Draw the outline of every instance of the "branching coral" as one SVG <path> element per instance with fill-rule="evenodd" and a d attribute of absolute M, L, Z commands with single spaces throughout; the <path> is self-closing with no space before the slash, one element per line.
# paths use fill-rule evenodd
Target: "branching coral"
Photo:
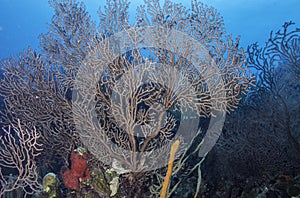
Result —
<path fill-rule="evenodd" d="M 167 1 L 165 5 L 159 8 L 159 1 L 146 1 L 147 10 L 142 7 L 138 9 L 138 20 L 136 26 L 124 26 L 122 31 L 118 32 L 111 36 L 106 36 L 99 44 L 95 44 L 80 68 L 80 72 L 75 81 L 77 92 L 73 92 L 73 108 L 75 117 L 81 136 L 85 142 L 89 142 L 89 149 L 97 156 L 105 161 L 112 156 L 123 162 L 126 167 L 133 170 L 142 170 L 145 164 L 135 164 L 138 160 L 137 152 L 150 151 L 168 142 L 174 134 L 179 123 L 180 107 L 195 111 L 197 115 L 209 117 L 213 110 L 220 111 L 229 111 L 235 109 L 240 99 L 240 95 L 251 85 L 252 78 L 248 76 L 247 70 L 244 66 L 245 59 L 243 50 L 238 45 L 238 39 L 235 43 L 230 37 L 224 36 L 222 23 L 215 10 L 204 6 L 195 1 L 190 12 L 186 10 L 181 6 Z M 196 61 L 200 66 L 192 64 L 196 48 L 193 44 L 198 43 L 209 49 L 207 54 L 200 54 L 206 58 L 196 57 Z M 204 16 L 200 13 L 205 13 L 215 19 L 206 23 L 196 17 Z M 179 31 L 184 35 L 194 35 L 193 42 L 186 37 L 186 41 L 181 43 Z M 170 17 L 174 21 L 185 21 L 185 26 L 170 26 Z M 199 30 L 185 28 L 188 27 L 203 27 L 202 36 L 198 38 Z M 95 114 L 94 109 L 95 105 L 99 123 L 94 123 Z M 121 152 L 120 148 L 130 150 L 133 154 Z M 160 104 L 162 108 L 151 108 L 155 103 Z M 220 31 L 219 36 L 215 36 L 211 31 Z M 147 46 L 150 40 L 154 42 L 152 47 Z M 216 68 L 210 66 L 211 61 L 216 64 Z M 147 39 L 143 38 L 143 34 L 149 34 Z M 108 141 L 112 141 L 115 146 L 111 146 Z M 137 138 L 137 134 L 141 134 L 142 138 Z M 139 48 L 144 44 L 146 49 Z M 101 141 L 100 145 L 95 143 Z M 153 165 L 147 163 L 148 167 Z"/>
<path fill-rule="evenodd" d="M 3 62 L 4 78 L 0 87 L 0 93 L 4 98 L 6 106 L 3 119 L 3 124 L 15 123 L 18 118 L 30 129 L 36 127 L 41 133 L 40 141 L 43 145 L 45 154 L 39 160 L 59 159 L 61 163 L 68 163 L 67 156 L 76 147 L 85 145 L 93 158 L 111 166 L 115 160 L 119 162 L 119 170 L 124 169 L 132 182 L 137 174 L 163 166 L 168 162 L 165 157 L 169 152 L 173 139 L 177 139 L 181 142 L 178 155 L 179 159 L 174 165 L 176 173 L 191 156 L 189 150 L 200 136 L 199 117 L 210 118 L 234 110 L 240 101 L 241 95 L 246 93 L 253 80 L 245 65 L 245 55 L 243 49 L 239 47 L 239 39 L 233 40 L 230 36 L 226 36 L 222 19 L 215 9 L 207 7 L 196 0 L 192 1 L 191 10 L 167 0 L 161 7 L 159 0 L 145 0 L 145 5 L 137 8 L 137 19 L 133 25 L 128 23 L 128 1 L 108 0 L 104 11 L 99 10 L 100 24 L 98 32 L 81 2 L 62 0 L 51 0 L 50 4 L 56 11 L 49 28 L 49 32 L 40 36 L 42 55 L 30 49 L 22 54 L 17 59 L 12 58 Z M 201 160 L 187 169 L 189 173 L 200 168 Z M 200 146 L 196 146 L 192 154 L 198 153 Z M 54 165 L 50 160 L 47 165 Z M 203 155 L 210 150 L 206 149 Z"/>
<path fill-rule="evenodd" d="M 36 159 L 41 153 L 42 149 L 41 148 L 42 145 L 38 143 L 38 138 L 39 140 L 41 134 L 37 132 L 35 128 L 31 131 L 27 130 L 25 125 L 23 127 L 21 123 L 18 119 L 18 125 L 12 125 L 7 128 L 9 129 L 4 129 L 4 134 L 1 135 L 0 140 L 0 183 L 1 187 L 0 192 L 0 197 L 4 196 L 5 193 L 20 189 L 24 190 L 24 196 L 31 195 L 36 192 L 41 191 L 41 185 L 39 181 L 38 170 L 37 171 Z M 16 172 L 16 175 L 13 175 L 12 172 Z"/>
<path fill-rule="evenodd" d="M 294 134 L 295 134 L 294 130 L 292 126 L 299 121 L 293 119 L 292 114 L 295 114 L 298 105 L 292 101 L 299 100 L 299 82 L 300 60 L 299 61 L 300 52 L 299 48 L 300 42 L 300 29 L 289 30 L 290 26 L 294 24 L 292 22 L 288 22 L 283 25 L 283 30 L 280 30 L 275 33 L 271 32 L 270 37 L 265 46 L 261 48 L 256 43 L 249 46 L 248 51 L 249 56 L 248 58 L 249 66 L 255 68 L 258 72 L 257 84 L 258 92 L 268 93 L 270 98 L 273 100 L 273 106 L 269 108 L 272 112 L 281 114 L 276 118 L 276 122 L 280 123 L 286 130 L 286 133 L 291 144 L 296 149 L 299 154 L 300 152 L 300 144 Z M 262 115 L 266 112 L 261 111 Z"/>
<path fill-rule="evenodd" d="M 1 82 L 0 93 L 4 98 L 5 106 L 1 119 L 3 125 L 17 124 L 19 118 L 29 130 L 33 130 L 34 126 L 42 134 L 38 141 L 43 144 L 43 155 L 38 158 L 38 162 L 51 167 L 56 164 L 55 157 L 63 158 L 67 159 L 68 154 L 76 145 L 80 145 L 76 137 L 74 126 L 72 119 L 72 109 L 65 89 L 58 81 L 56 74 L 54 74 L 52 66 L 42 59 L 41 55 L 35 51 L 29 49 L 19 55 L 18 59 L 14 58 L 4 60 L 2 69 L 4 76 Z"/>

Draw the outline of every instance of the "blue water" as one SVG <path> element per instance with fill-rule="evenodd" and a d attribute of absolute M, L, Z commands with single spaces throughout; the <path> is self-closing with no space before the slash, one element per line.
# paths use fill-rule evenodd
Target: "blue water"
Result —
<path fill-rule="evenodd" d="M 246 47 L 254 42 L 258 42 L 263 45 L 267 39 L 271 30 L 276 30 L 280 28 L 283 23 L 291 20 L 300 25 L 300 11 L 299 13 L 300 4 L 300 0 L 237 0 L 204 0 L 203 2 L 216 8 L 224 18 L 227 31 L 235 36 L 241 36 L 241 46 Z M 47 32 L 47 23 L 50 23 L 53 11 L 48 5 L 48 0 L 0 0 L 0 58 L 8 58 L 11 54 L 15 55 L 29 46 L 33 48 L 37 48 L 39 43 L 38 36 L 42 33 Z M 93 20 L 97 21 L 97 11 L 99 7 L 105 1 L 85 0 L 84 2 Z M 144 1 L 140 0 L 131 1 L 130 13 L 132 20 L 134 16 L 136 5 L 139 5 Z M 191 1 L 177 0 L 177 2 L 189 7 Z"/>

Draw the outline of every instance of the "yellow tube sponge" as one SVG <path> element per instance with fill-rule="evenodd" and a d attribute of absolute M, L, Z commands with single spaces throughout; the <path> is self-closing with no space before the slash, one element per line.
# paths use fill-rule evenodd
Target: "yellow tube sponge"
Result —
<path fill-rule="evenodd" d="M 180 141 L 178 140 L 176 140 L 172 145 L 170 153 L 170 158 L 169 160 L 167 172 L 165 178 L 162 189 L 161 193 L 160 198 L 166 198 L 168 187 L 170 180 L 172 172 L 173 163 L 175 159 L 175 156 L 176 152 L 178 149 Z"/>

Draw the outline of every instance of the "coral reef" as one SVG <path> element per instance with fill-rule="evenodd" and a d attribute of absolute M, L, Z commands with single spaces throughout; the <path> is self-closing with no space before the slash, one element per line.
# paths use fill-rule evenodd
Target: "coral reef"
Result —
<path fill-rule="evenodd" d="M 299 151 L 299 113 L 297 103 L 299 96 L 299 85 L 296 80 L 299 76 L 299 29 L 289 32 L 290 23 L 285 24 L 284 31 L 272 34 L 267 47 L 262 49 L 255 45 L 248 49 L 248 63 L 260 71 L 256 88 L 252 88 L 249 97 L 245 97 L 254 81 L 247 67 L 247 55 L 239 45 L 239 39 L 226 34 L 223 20 L 217 11 L 195 0 L 191 0 L 191 9 L 167 0 L 162 6 L 159 0 L 145 0 L 145 5 L 138 7 L 135 24 L 129 24 L 129 1 L 107 0 L 104 10 L 99 10 L 100 23 L 98 29 L 87 12 L 83 3 L 66 0 L 49 0 L 50 6 L 54 8 L 54 14 L 47 33 L 40 35 L 40 50 L 27 49 L 18 56 L 3 61 L 1 67 L 3 74 L 0 85 L 1 107 L 1 118 L 0 125 L 6 127 L 1 137 L 0 166 L 0 196 L 17 194 L 27 196 L 40 192 L 40 196 L 57 197 L 58 179 L 52 174 L 46 175 L 42 186 L 40 178 L 50 171 L 57 174 L 62 166 L 66 165 L 61 171 L 63 197 L 157 197 L 162 194 L 166 197 L 214 196 L 231 197 L 272 193 L 281 196 L 299 196 L 299 180 L 281 176 L 271 184 L 257 181 L 261 173 L 277 172 L 281 169 L 298 170 L 300 166 L 294 151 Z M 207 155 L 198 155 L 207 128 L 200 119 L 205 118 L 208 122 L 220 111 L 224 113 L 234 111 L 243 100 L 247 101 L 227 122 L 215 150 Z M 173 168 L 165 175 L 171 145 L 179 127 L 183 127 L 184 134 L 190 136 L 190 142 L 179 136 L 180 146 L 173 160 Z M 193 65 L 193 52 L 198 51 L 193 44 L 199 44 L 205 51 L 206 58 Z M 284 65 L 289 65 L 285 72 L 296 73 L 289 85 L 282 76 Z M 154 34 L 146 38 L 140 38 L 146 27 L 153 27 Z M 158 47 L 148 46 L 140 47 L 144 40 L 158 41 Z M 192 120 L 191 111 L 195 112 L 196 128 L 183 122 Z M 183 40 L 192 42 L 180 42 L 179 32 L 186 36 Z M 257 174 L 254 182 L 248 177 L 253 173 Z M 128 33 L 125 37 L 118 37 L 119 32 Z M 122 51 L 123 43 L 130 51 Z M 162 186 L 166 180 L 168 188 Z M 202 181 L 202 175 L 208 179 Z M 213 70 L 211 62 L 215 64 Z"/>

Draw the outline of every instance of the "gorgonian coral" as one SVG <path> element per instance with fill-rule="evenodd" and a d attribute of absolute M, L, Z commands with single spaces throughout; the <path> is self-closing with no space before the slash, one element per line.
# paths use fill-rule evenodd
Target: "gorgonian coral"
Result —
<path fill-rule="evenodd" d="M 143 175 L 142 171 L 154 169 L 165 164 L 171 143 L 175 137 L 181 140 L 180 161 L 173 166 L 178 173 L 191 154 L 188 148 L 194 148 L 194 154 L 200 150 L 200 146 L 193 147 L 200 135 L 199 122 L 200 117 L 212 118 L 234 110 L 240 101 L 240 96 L 246 92 L 253 81 L 245 65 L 245 55 L 243 49 L 239 47 L 239 38 L 233 39 L 226 34 L 222 18 L 215 9 L 193 0 L 190 9 L 167 0 L 162 6 L 158 0 L 145 0 L 145 4 L 137 8 L 136 21 L 130 24 L 128 11 L 129 1 L 108 0 L 104 9 L 99 11 L 99 29 L 91 20 L 82 3 L 64 0 L 51 0 L 50 5 L 56 11 L 49 27 L 49 32 L 40 36 L 41 54 L 30 49 L 21 54 L 17 59 L 12 58 L 3 62 L 4 78 L 1 83 L 0 92 L 4 99 L 6 106 L 3 118 L 3 124 L 16 123 L 19 118 L 29 129 L 36 127 L 41 133 L 40 141 L 43 145 L 44 150 L 38 161 L 41 166 L 53 166 L 56 159 L 62 165 L 68 162 L 68 155 L 75 147 L 84 146 L 91 152 L 91 166 L 98 166 L 102 162 L 109 165 L 119 164 L 113 168 L 126 172 L 135 171 L 128 177 L 129 183 L 139 186 L 134 182 Z M 190 173 L 201 165 L 200 161 L 188 168 Z M 129 196 L 133 193 L 142 193 L 132 186 L 132 191 L 123 191 Z M 151 188 L 153 194 L 160 190 L 159 185 Z M 213 144 L 216 140 L 208 140 L 208 144 Z M 209 151 L 211 147 L 204 143 L 207 147 L 205 151 Z M 217 130 L 213 126 L 208 129 Z M 201 158 L 207 153 L 203 151 Z M 225 121 L 223 116 L 220 122 Z M 214 124 L 219 124 L 217 119 Z"/>

